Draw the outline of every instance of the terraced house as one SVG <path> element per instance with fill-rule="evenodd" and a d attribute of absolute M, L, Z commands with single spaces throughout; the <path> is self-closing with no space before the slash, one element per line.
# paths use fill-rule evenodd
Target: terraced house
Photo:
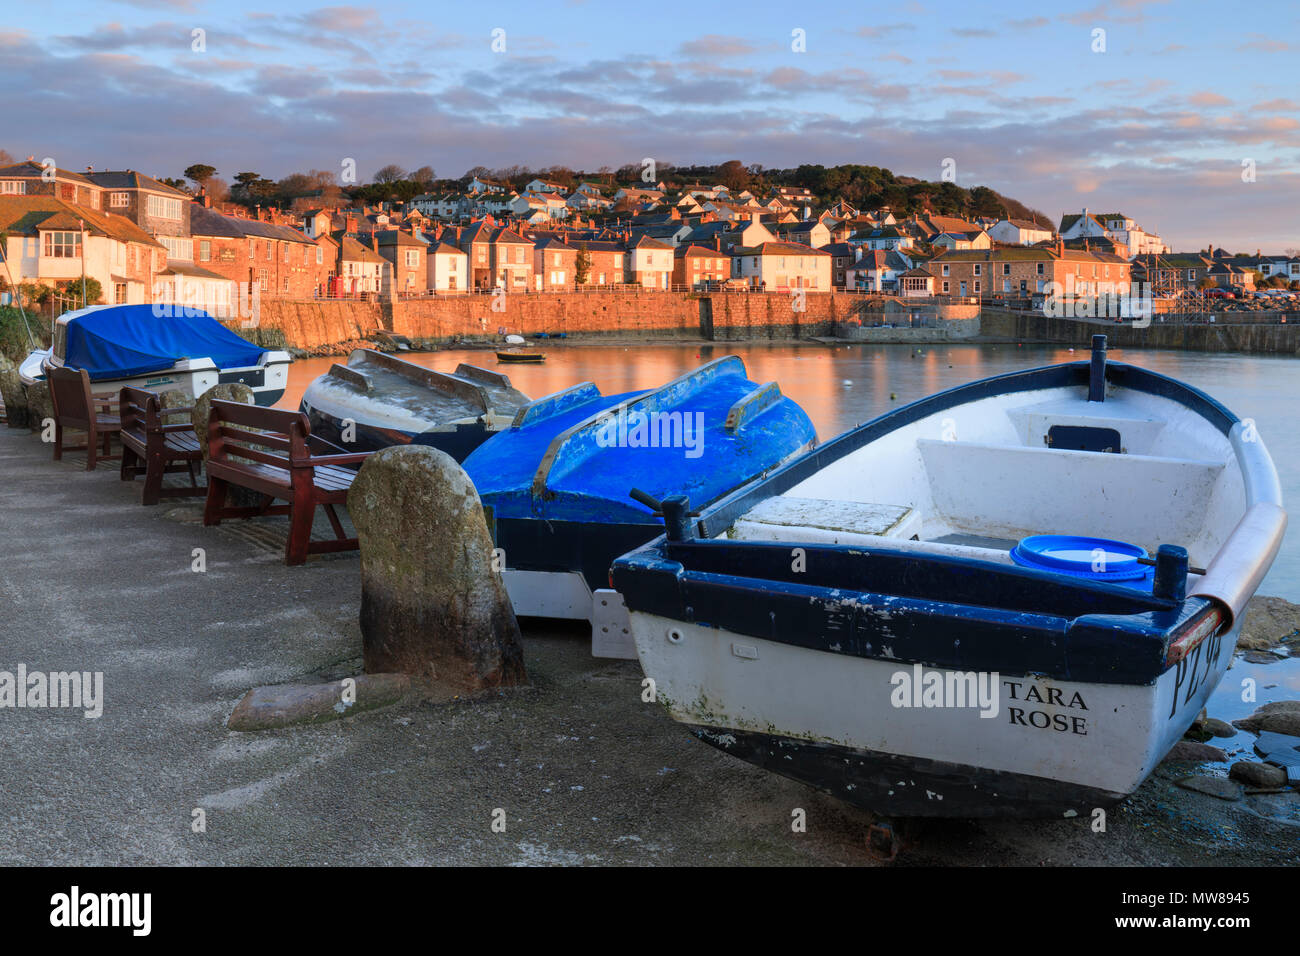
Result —
<path fill-rule="evenodd" d="M 935 256 L 924 268 L 935 277 L 935 295 L 989 298 L 1011 296 L 1026 296 L 1047 291 L 1053 282 L 1064 291 L 1084 296 L 1108 288 L 1116 292 L 1127 291 L 1130 281 L 1130 263 L 1123 258 L 1109 253 L 1067 249 L 1058 241 L 1055 247 L 1014 247 L 978 250 L 950 250 Z"/>

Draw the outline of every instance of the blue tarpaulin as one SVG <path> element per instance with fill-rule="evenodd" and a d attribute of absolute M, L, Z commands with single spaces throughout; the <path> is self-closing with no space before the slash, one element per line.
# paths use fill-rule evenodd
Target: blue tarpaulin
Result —
<path fill-rule="evenodd" d="M 70 318 L 66 324 L 65 367 L 87 370 L 92 381 L 127 378 L 170 368 L 180 359 L 211 359 L 220 369 L 258 365 L 266 351 L 242 338 L 202 311 L 189 309 L 188 315 L 156 316 L 152 305 L 124 305 L 98 309 Z"/>

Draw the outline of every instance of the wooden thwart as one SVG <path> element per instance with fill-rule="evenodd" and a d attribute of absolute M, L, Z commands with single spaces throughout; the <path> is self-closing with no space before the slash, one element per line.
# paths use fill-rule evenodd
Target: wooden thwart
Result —
<path fill-rule="evenodd" d="M 344 466 L 362 463 L 372 453 L 312 454 L 311 448 L 324 445 L 311 437 L 308 417 L 300 412 L 261 407 L 213 399 L 208 426 L 208 486 L 204 517 L 205 526 L 218 524 L 222 518 L 246 518 L 264 515 L 288 515 L 291 521 L 284 562 L 289 565 L 303 564 L 309 554 L 354 550 L 359 547 L 357 538 L 348 538 L 334 507 L 345 502 L 356 472 Z M 259 506 L 237 507 L 225 504 L 229 485 L 250 489 L 263 497 Z M 316 506 L 322 505 L 337 539 L 330 541 L 311 541 L 311 532 Z M 273 505 L 274 500 L 287 500 L 287 505 Z"/>

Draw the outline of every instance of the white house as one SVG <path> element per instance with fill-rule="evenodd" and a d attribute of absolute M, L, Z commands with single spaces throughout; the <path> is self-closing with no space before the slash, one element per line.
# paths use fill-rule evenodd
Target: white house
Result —
<path fill-rule="evenodd" d="M 894 292 L 899 291 L 898 279 L 912 268 L 910 260 L 896 250 L 859 250 L 861 256 L 845 270 L 845 289 L 869 292 Z"/>
<path fill-rule="evenodd" d="M 752 287 L 770 291 L 785 291 L 797 289 L 832 291 L 832 256 L 827 252 L 797 243 L 772 241 L 755 246 L 739 247 L 732 250 L 733 276 L 743 279 Z"/>
<path fill-rule="evenodd" d="M 674 247 L 669 243 L 648 237 L 642 237 L 631 246 L 627 259 L 627 281 L 649 289 L 659 289 L 666 290 L 670 288 L 674 264 Z"/>
<path fill-rule="evenodd" d="M 1000 243 L 1027 246 L 1033 245 L 1039 242 L 1049 241 L 1054 238 L 1054 232 L 1049 226 L 1042 226 L 1029 220 L 1008 218 L 1000 220 L 989 229 L 988 233 L 991 239 Z"/>
<path fill-rule="evenodd" d="M 1127 258 L 1145 254 L 1164 254 L 1170 251 L 1158 234 L 1147 232 L 1138 227 L 1134 220 L 1119 213 L 1091 214 L 1085 207 L 1079 215 L 1063 215 L 1059 232 L 1063 240 L 1086 238 L 1107 238 L 1127 248 Z"/>
<path fill-rule="evenodd" d="M 467 253 L 447 242 L 440 242 L 429 248 L 426 255 L 428 288 L 435 292 L 452 292 L 467 291 L 470 287 Z"/>

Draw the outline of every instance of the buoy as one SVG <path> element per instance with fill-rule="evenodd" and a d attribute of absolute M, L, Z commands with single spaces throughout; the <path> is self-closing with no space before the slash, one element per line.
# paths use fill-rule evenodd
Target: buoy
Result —
<path fill-rule="evenodd" d="M 852 384 L 852 380 L 845 379 L 841 384 L 845 387 L 851 387 L 853 383 Z"/>
<path fill-rule="evenodd" d="M 892 392 L 890 394 L 890 399 L 892 400 L 896 400 L 897 396 L 896 397 L 896 393 Z"/>

